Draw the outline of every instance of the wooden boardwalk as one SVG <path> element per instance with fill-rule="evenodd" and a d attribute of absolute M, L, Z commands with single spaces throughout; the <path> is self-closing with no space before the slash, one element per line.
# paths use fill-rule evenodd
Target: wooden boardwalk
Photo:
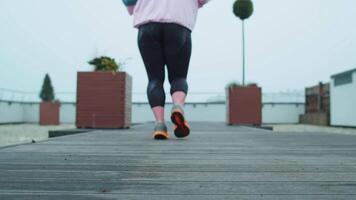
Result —
<path fill-rule="evenodd" d="M 269 131 L 243 127 L 230 127 L 217 123 L 192 123 L 193 131 L 191 137 L 183 140 L 155 141 L 151 139 L 152 124 L 137 125 L 127 130 L 105 130 L 56 138 L 43 142 L 0 149 L 0 200 L 48 199 L 53 200 L 140 199 L 190 200 L 201 199 L 205 200 L 222 199 L 251 199 L 284 200 L 294 199 L 311 200 L 349 200 L 356 199 L 356 136 L 318 133 L 274 133 Z"/>

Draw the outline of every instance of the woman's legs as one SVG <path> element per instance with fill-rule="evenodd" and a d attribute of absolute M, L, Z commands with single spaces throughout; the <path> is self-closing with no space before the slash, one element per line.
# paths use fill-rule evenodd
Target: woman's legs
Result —
<path fill-rule="evenodd" d="M 158 23 L 150 23 L 140 27 L 139 30 L 138 42 L 140 51 L 145 65 L 149 81 L 147 91 L 148 99 L 156 120 L 157 124 L 165 123 L 164 115 L 165 95 L 164 89 L 163 87 L 165 75 L 165 65 L 167 65 L 169 80 L 171 87 L 170 94 L 175 105 L 171 118 L 176 125 L 175 132 L 177 137 L 186 137 L 189 133 L 189 127 L 184 118 L 182 107 L 185 103 L 186 96 L 188 91 L 188 85 L 186 80 L 188 71 L 191 53 L 191 31 L 184 27 L 176 24 Z"/>

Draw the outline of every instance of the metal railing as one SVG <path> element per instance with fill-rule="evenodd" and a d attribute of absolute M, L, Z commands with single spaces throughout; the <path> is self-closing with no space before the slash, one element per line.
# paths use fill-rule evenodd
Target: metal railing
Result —
<path fill-rule="evenodd" d="M 304 91 L 292 91 L 290 92 L 268 93 L 263 93 L 262 97 L 262 101 L 266 103 L 291 103 L 289 102 L 298 103 L 305 103 L 305 96 Z M 14 90 L 8 89 L 0 88 L 0 100 L 4 101 L 15 102 L 31 103 L 36 102 L 40 102 L 39 92 L 34 92 Z M 188 93 L 187 102 L 196 103 L 214 103 L 218 102 L 222 103 L 226 101 L 226 96 L 225 91 L 221 92 L 193 92 Z M 63 102 L 67 102 L 71 103 L 76 102 L 76 92 L 55 92 L 55 98 Z M 132 92 L 132 101 L 136 103 L 147 103 L 147 97 L 145 92 Z M 172 101 L 167 93 L 167 103 Z"/>

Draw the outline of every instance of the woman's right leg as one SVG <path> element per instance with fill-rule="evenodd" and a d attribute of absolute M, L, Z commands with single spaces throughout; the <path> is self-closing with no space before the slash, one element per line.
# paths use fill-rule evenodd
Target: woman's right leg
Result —
<path fill-rule="evenodd" d="M 191 31 L 184 27 L 180 25 L 174 24 L 166 24 L 164 31 L 164 51 L 168 70 L 169 80 L 171 87 L 171 91 L 170 91 L 174 105 L 172 109 L 171 115 L 171 119 L 174 124 L 174 132 L 176 136 L 180 138 L 188 136 L 190 132 L 190 128 L 188 123 L 185 119 L 183 108 L 188 90 L 188 84 L 186 80 L 188 72 L 192 46 L 191 41 Z"/>
<path fill-rule="evenodd" d="M 164 44 L 165 49 L 164 50 L 165 55 L 167 64 L 169 79 L 171 86 L 170 92 L 172 96 L 173 104 L 184 105 L 186 96 L 188 92 L 188 84 L 186 80 L 188 72 L 191 54 L 192 47 L 191 38 L 191 31 L 184 27 L 180 25 L 174 24 L 166 24 L 164 32 L 165 39 Z"/>
<path fill-rule="evenodd" d="M 147 88 L 147 94 L 149 102 L 155 117 L 157 123 L 165 123 L 164 115 L 165 97 L 165 92 L 163 87 L 165 76 L 165 60 L 163 51 L 162 36 L 161 25 L 157 23 L 148 23 L 150 24 L 142 25 L 139 29 L 138 40 L 138 44 L 140 52 L 144 62 L 149 81 Z"/>

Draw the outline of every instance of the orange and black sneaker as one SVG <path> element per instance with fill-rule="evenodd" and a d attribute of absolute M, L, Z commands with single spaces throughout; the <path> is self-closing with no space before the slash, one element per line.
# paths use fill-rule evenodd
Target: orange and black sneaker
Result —
<path fill-rule="evenodd" d="M 155 140 L 165 140 L 169 139 L 169 135 L 166 125 L 162 123 L 157 123 L 154 130 L 153 136 Z"/>
<path fill-rule="evenodd" d="M 190 127 L 187 121 L 185 120 L 184 113 L 182 106 L 178 105 L 174 105 L 171 112 L 171 119 L 174 125 L 173 130 L 174 128 L 174 133 L 177 138 L 182 138 L 187 137 L 190 133 Z"/>

